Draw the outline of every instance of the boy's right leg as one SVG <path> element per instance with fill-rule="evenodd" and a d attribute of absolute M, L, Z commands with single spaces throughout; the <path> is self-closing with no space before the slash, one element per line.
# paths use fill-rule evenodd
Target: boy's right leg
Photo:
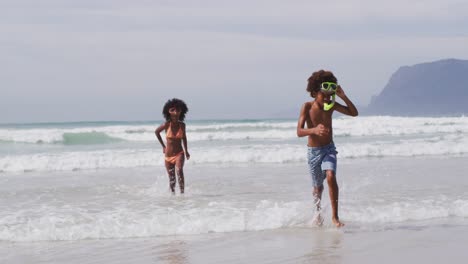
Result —
<path fill-rule="evenodd" d="M 316 208 L 318 212 L 321 209 L 320 204 L 321 199 L 323 190 L 323 182 L 325 178 L 325 176 L 322 171 L 321 167 L 322 157 L 321 155 L 317 155 L 309 146 L 307 158 L 308 158 L 309 173 L 312 181 L 313 190 L 312 195 L 313 193 L 313 201 Z"/>
<path fill-rule="evenodd" d="M 323 189 L 324 188 L 323 185 L 319 187 L 313 187 L 313 200 L 316 207 L 313 218 L 313 223 L 318 226 L 320 226 L 322 225 L 324 220 L 321 214 L 321 200 Z"/>
<path fill-rule="evenodd" d="M 323 185 L 319 187 L 313 187 L 313 200 L 317 211 L 320 211 L 321 207 L 321 201 L 322 193 L 324 188 Z"/>
<path fill-rule="evenodd" d="M 313 196 L 313 201 L 315 206 L 314 219 L 315 224 L 319 226 L 323 224 L 323 219 L 321 215 L 321 200 L 323 189 L 323 182 L 325 178 L 325 175 L 321 169 L 321 165 L 323 156 L 315 150 L 309 146 L 308 151 L 307 159 L 308 157 L 309 172 L 312 180 L 313 190 L 312 192 Z"/>

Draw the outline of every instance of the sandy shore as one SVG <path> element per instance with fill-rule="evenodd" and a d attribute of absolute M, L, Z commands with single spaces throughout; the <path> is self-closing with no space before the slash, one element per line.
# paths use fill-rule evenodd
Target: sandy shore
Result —
<path fill-rule="evenodd" d="M 232 233 L 138 239 L 110 240 L 94 240 L 54 242 L 18 243 L 0 242 L 0 263 L 165 263 L 179 264 L 186 263 L 380 263 L 442 263 L 449 260 L 453 263 L 465 263 L 468 253 L 465 248 L 468 243 L 468 225 L 463 221 L 454 219 L 453 221 L 446 221 L 435 226 L 427 227 L 419 223 L 403 226 L 388 227 L 381 230 L 363 230 L 357 226 L 349 226 L 340 230 L 334 228 L 288 229 L 254 232 L 236 232 Z"/>

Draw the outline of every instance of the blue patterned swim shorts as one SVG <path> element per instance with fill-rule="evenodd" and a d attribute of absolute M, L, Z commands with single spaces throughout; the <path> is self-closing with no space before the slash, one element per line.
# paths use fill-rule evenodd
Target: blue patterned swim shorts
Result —
<path fill-rule="evenodd" d="M 308 157 L 309 171 L 312 179 L 312 183 L 314 187 L 319 187 L 323 186 L 323 182 L 326 177 L 326 170 L 333 170 L 336 176 L 337 164 L 337 153 L 336 148 L 333 142 L 327 145 L 319 147 L 308 147 Z"/>

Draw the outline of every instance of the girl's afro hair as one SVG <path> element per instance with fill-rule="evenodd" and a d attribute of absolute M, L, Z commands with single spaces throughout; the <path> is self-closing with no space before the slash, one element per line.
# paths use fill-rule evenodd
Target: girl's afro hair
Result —
<path fill-rule="evenodd" d="M 174 107 L 180 110 L 181 112 L 179 117 L 179 121 L 184 121 L 186 113 L 187 113 L 189 109 L 184 101 L 176 98 L 174 98 L 169 100 L 164 104 L 163 111 L 162 110 L 163 115 L 166 120 L 166 121 L 170 121 L 170 116 L 169 109 Z"/>

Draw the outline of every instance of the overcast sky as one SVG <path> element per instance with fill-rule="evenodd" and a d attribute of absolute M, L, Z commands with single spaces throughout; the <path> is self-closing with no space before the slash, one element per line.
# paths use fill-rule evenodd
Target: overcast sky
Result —
<path fill-rule="evenodd" d="M 114 120 L 160 120 L 163 103 L 171 97 L 184 98 L 190 109 L 187 119 L 284 117 L 282 115 L 298 112 L 301 105 L 310 98 L 305 90 L 307 78 L 315 71 L 321 69 L 332 70 L 347 94 L 358 105 L 367 106 L 371 97 L 381 91 L 390 77 L 399 67 L 448 58 L 468 59 L 468 0 L 391 1 L 357 0 L 338 1 L 286 0 L 232 0 L 127 1 L 119 0 L 0 0 L 0 123 Z"/>

